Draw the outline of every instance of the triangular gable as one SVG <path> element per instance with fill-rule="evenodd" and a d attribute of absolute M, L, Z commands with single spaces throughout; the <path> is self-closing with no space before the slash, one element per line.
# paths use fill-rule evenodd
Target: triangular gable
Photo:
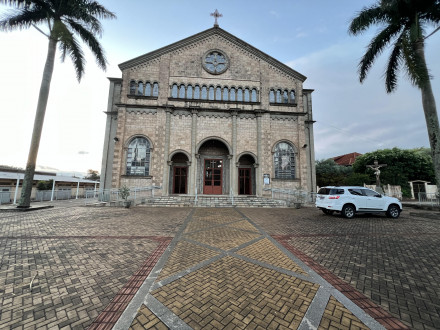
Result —
<path fill-rule="evenodd" d="M 169 45 L 119 64 L 120 70 L 125 70 L 135 66 L 159 57 L 163 55 L 202 40 L 213 35 L 218 35 L 242 48 L 287 74 L 290 75 L 303 82 L 308 78 L 286 65 L 270 56 L 224 30 L 218 27 L 214 27 Z"/>

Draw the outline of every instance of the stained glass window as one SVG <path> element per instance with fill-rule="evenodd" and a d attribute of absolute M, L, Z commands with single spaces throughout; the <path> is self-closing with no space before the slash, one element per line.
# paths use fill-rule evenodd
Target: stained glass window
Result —
<path fill-rule="evenodd" d="M 295 179 L 295 154 L 293 146 L 289 143 L 285 142 L 280 142 L 275 146 L 274 160 L 275 178 L 284 179 Z"/>
<path fill-rule="evenodd" d="M 150 151 L 150 145 L 149 141 L 145 138 L 139 137 L 135 137 L 130 143 L 127 150 L 126 169 L 126 175 L 135 175 L 144 176 L 149 175 Z"/>
<path fill-rule="evenodd" d="M 130 91 L 129 93 L 133 95 L 136 93 L 136 83 L 135 81 L 131 81 L 130 84 Z"/>
<path fill-rule="evenodd" d="M 153 85 L 153 95 L 154 97 L 158 97 L 159 90 L 159 86 L 157 82 L 156 81 Z"/>

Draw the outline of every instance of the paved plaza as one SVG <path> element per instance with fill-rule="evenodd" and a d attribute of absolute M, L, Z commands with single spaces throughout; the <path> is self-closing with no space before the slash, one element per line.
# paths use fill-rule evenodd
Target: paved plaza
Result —
<path fill-rule="evenodd" d="M 362 329 L 399 328 L 440 329 L 440 212 L 408 209 L 396 221 L 382 216 L 363 215 L 351 220 L 325 215 L 313 208 L 292 209 L 176 208 L 137 207 L 129 209 L 106 207 L 86 207 L 76 203 L 60 202 L 50 209 L 21 213 L 0 213 L 0 328 L 23 329 L 104 329 L 183 328 L 204 329 L 239 328 Z"/>

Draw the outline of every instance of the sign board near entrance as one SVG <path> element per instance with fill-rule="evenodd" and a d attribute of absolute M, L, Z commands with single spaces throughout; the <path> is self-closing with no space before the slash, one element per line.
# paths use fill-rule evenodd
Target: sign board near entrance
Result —
<path fill-rule="evenodd" d="M 270 175 L 268 174 L 263 174 L 263 179 L 264 185 L 269 185 L 270 183 Z"/>

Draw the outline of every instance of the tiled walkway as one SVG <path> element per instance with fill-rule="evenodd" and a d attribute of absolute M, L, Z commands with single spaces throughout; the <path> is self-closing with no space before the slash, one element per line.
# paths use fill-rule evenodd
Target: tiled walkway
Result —
<path fill-rule="evenodd" d="M 106 316 L 104 312 L 100 322 L 95 322 L 92 328 L 109 328 L 117 318 L 114 329 L 164 329 L 168 328 L 189 329 L 230 329 L 234 328 L 259 329 L 327 329 L 333 327 L 340 329 L 376 329 L 391 328 L 406 328 L 403 324 L 354 290 L 345 290 L 336 279 L 317 268 L 317 272 L 283 246 L 237 209 L 195 209 L 189 215 L 178 233 L 151 272 L 121 315 L 122 310 Z M 372 309 L 374 318 L 365 312 L 368 308 Z M 356 305 L 348 296 L 359 301 Z M 114 299 L 119 300 L 123 291 Z"/>

